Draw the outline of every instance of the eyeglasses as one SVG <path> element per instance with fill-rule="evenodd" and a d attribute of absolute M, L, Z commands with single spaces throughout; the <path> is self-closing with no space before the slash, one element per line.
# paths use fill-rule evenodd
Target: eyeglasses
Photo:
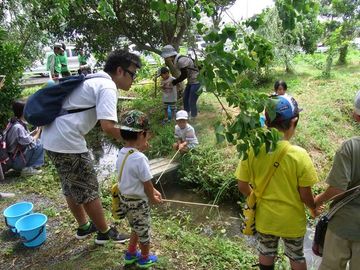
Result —
<path fill-rule="evenodd" d="M 128 73 L 133 81 L 134 79 L 135 81 L 137 74 L 136 76 L 136 72 L 133 72 L 127 69 L 124 69 L 124 71 Z"/>

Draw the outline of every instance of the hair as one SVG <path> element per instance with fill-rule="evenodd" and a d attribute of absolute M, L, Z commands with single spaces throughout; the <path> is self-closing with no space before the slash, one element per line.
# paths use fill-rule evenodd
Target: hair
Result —
<path fill-rule="evenodd" d="M 142 67 L 141 66 L 141 62 L 140 57 L 126 50 L 119 50 L 121 49 L 113 51 L 109 54 L 104 67 L 104 71 L 108 73 L 113 74 L 115 73 L 118 67 L 120 67 L 124 69 L 126 69 L 132 64 L 133 64 L 138 68 Z"/>
<path fill-rule="evenodd" d="M 24 109 L 25 105 L 25 101 L 23 100 L 15 100 L 12 105 L 13 112 L 15 117 L 20 118 L 23 114 Z"/>
<path fill-rule="evenodd" d="M 120 129 L 120 133 L 122 138 L 123 138 L 124 141 L 136 141 L 137 139 L 139 134 L 144 134 L 145 137 L 147 132 L 148 131 L 142 131 L 138 132 L 126 130 Z"/>
<path fill-rule="evenodd" d="M 292 118 L 286 120 L 280 121 L 277 120 L 281 117 L 280 116 L 277 112 L 275 119 L 272 121 L 270 121 L 270 118 L 268 114 L 266 112 L 266 120 L 265 122 L 267 127 L 270 128 L 275 128 L 281 131 L 286 131 L 291 127 L 291 123 L 292 119 L 297 117 L 298 118 L 296 122 L 295 123 L 295 127 L 296 127 L 299 120 L 299 114 L 296 115 Z"/>
<path fill-rule="evenodd" d="M 281 80 L 277 80 L 277 82 L 276 80 L 274 84 L 274 88 L 275 92 L 281 85 L 286 92 L 287 89 L 287 85 L 285 81 Z"/>
<path fill-rule="evenodd" d="M 161 67 L 160 71 L 160 75 L 161 74 L 169 73 L 169 69 L 166 67 Z"/>

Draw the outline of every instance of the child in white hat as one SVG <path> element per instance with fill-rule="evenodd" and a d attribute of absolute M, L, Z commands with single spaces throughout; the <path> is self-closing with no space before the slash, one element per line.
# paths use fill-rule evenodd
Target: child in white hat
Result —
<path fill-rule="evenodd" d="M 176 150 L 180 150 L 180 152 L 186 152 L 191 149 L 196 147 L 199 144 L 195 132 L 194 128 L 189 124 L 188 123 L 188 114 L 185 110 L 181 110 L 176 113 L 176 118 L 175 135 L 176 143 L 173 144 L 173 148 Z"/>

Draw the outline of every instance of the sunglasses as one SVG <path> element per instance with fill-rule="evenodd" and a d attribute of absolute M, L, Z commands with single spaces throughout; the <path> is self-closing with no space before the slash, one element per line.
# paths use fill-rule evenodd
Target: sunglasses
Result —
<path fill-rule="evenodd" d="M 136 76 L 136 72 L 133 72 L 127 69 L 124 69 L 124 71 L 128 73 L 133 81 L 134 79 L 135 81 L 137 74 Z"/>

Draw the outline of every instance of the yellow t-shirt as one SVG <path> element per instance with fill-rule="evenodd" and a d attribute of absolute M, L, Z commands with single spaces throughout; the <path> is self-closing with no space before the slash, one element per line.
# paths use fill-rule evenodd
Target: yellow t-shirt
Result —
<path fill-rule="evenodd" d="M 281 161 L 264 192 L 261 199 L 257 201 L 255 221 L 256 230 L 265 234 L 269 234 L 281 237 L 301 237 L 305 235 L 306 229 L 306 224 L 305 207 L 300 198 L 298 187 L 306 187 L 311 186 L 318 181 L 317 174 L 313 164 L 306 150 L 298 146 L 290 145 L 287 152 Z M 265 183 L 267 174 L 270 166 L 274 164 L 279 154 L 286 144 L 291 144 L 287 141 L 280 141 L 275 151 L 267 154 L 264 146 L 256 158 L 252 149 L 249 153 L 248 160 L 240 161 L 235 173 L 237 179 L 251 184 L 257 194 L 258 187 Z"/>

